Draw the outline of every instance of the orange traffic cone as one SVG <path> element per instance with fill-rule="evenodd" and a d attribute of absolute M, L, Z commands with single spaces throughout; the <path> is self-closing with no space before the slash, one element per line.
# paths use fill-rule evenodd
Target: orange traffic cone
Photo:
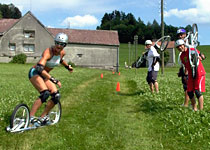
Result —
<path fill-rule="evenodd" d="M 101 78 L 103 78 L 103 73 L 101 73 Z"/>
<path fill-rule="evenodd" d="M 120 75 L 120 72 L 117 74 Z"/>
<path fill-rule="evenodd" d="M 113 74 L 115 74 L 114 70 L 112 73 Z"/>
<path fill-rule="evenodd" d="M 118 81 L 117 84 L 116 91 L 119 92 L 120 90 L 120 83 Z"/>

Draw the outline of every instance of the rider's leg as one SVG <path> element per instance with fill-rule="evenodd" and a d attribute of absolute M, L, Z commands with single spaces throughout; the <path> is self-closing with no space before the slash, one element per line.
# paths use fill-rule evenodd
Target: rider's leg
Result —
<path fill-rule="evenodd" d="M 202 110 L 203 108 L 203 97 L 202 93 L 198 90 L 195 90 L 195 94 L 198 99 L 199 105 L 199 109 Z"/>
<path fill-rule="evenodd" d="M 40 92 L 45 91 L 48 89 L 43 79 L 43 78 L 38 75 L 33 76 L 31 79 L 30 77 L 30 81 L 35 88 Z M 30 116 L 34 116 L 36 112 L 40 107 L 42 104 L 42 102 L 40 98 L 39 98 L 37 99 L 36 99 L 34 103 L 30 112 Z"/>
<path fill-rule="evenodd" d="M 156 93 L 160 92 L 159 91 L 157 79 L 158 71 L 152 71 L 152 75 L 151 82 L 153 83 Z"/>
<path fill-rule="evenodd" d="M 191 104 L 194 111 L 197 111 L 196 101 L 195 100 L 194 93 L 195 92 L 191 91 L 187 93 L 189 94 L 188 95 L 191 101 Z"/>
<path fill-rule="evenodd" d="M 189 101 L 189 97 L 187 93 L 187 90 L 185 90 L 184 94 L 185 92 L 185 97 L 184 106 L 187 107 L 188 107 Z"/>
<path fill-rule="evenodd" d="M 202 76 L 198 77 L 195 87 L 195 92 L 196 96 L 198 99 L 199 105 L 199 109 L 202 110 L 203 108 L 204 102 L 204 98 L 202 94 L 202 92 L 205 92 L 205 76 Z"/>
<path fill-rule="evenodd" d="M 156 80 L 154 83 L 155 90 L 156 88 L 156 93 L 158 93 L 159 92 L 158 83 Z"/>
<path fill-rule="evenodd" d="M 150 84 L 149 82 L 150 89 L 153 94 L 154 91 L 154 86 L 152 82 Z"/>
<path fill-rule="evenodd" d="M 200 96 L 198 100 L 199 102 L 199 109 L 202 110 L 203 108 L 204 99 L 203 101 L 203 96 L 204 95 Z"/>
<path fill-rule="evenodd" d="M 152 76 L 152 71 L 148 71 L 148 73 L 146 79 L 149 85 L 150 89 L 153 94 L 154 91 L 154 86 Z"/>
<path fill-rule="evenodd" d="M 49 112 L 55 105 L 55 104 L 52 100 L 52 99 L 48 101 L 46 106 L 42 114 L 41 113 L 41 117 L 42 117 L 46 116 Z M 45 84 L 46 84 L 51 93 L 52 95 L 52 93 L 56 93 L 58 91 L 56 85 L 49 80 L 45 80 Z"/>

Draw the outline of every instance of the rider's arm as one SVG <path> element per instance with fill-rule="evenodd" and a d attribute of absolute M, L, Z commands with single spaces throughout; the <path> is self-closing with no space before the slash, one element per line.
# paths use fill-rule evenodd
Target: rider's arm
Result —
<path fill-rule="evenodd" d="M 198 59 L 201 61 L 207 58 L 206 57 L 206 56 L 198 50 L 197 51 L 198 55 L 199 53 Z"/>
<path fill-rule="evenodd" d="M 153 56 L 153 61 L 152 66 L 155 66 L 156 63 L 160 61 L 160 57 L 158 56 L 154 57 Z"/>
<path fill-rule="evenodd" d="M 202 62 L 202 60 L 206 59 L 206 56 L 202 53 L 199 54 L 199 58 Z"/>
<path fill-rule="evenodd" d="M 52 78 L 51 77 L 51 76 L 44 68 L 47 61 L 47 60 L 51 58 L 50 50 L 48 49 L 46 49 L 43 53 L 41 58 L 37 64 L 35 69 L 37 70 L 39 74 L 48 79 Z"/>
<path fill-rule="evenodd" d="M 61 59 L 60 63 L 68 70 L 71 72 L 73 72 L 73 68 L 70 66 L 72 65 L 70 65 L 64 60 L 65 52 L 63 50 L 61 53 Z"/>

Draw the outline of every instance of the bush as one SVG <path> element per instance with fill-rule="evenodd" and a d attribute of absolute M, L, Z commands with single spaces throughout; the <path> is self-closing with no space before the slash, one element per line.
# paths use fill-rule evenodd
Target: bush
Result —
<path fill-rule="evenodd" d="M 19 54 L 15 56 L 14 56 L 12 60 L 9 62 L 12 63 L 25 64 L 26 62 L 26 58 L 28 57 L 24 54 Z"/>

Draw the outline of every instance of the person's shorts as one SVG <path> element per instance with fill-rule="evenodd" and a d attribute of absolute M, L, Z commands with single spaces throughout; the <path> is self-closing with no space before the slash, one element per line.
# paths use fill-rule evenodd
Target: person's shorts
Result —
<path fill-rule="evenodd" d="M 40 76 L 37 70 L 33 67 L 29 70 L 28 76 L 30 80 L 33 76 L 38 75 Z M 44 77 L 42 75 L 41 77 L 44 79 Z"/>
<path fill-rule="evenodd" d="M 148 84 L 157 82 L 157 79 L 158 71 L 148 71 L 147 78 L 146 79 L 148 83 Z"/>
<path fill-rule="evenodd" d="M 205 92 L 205 76 L 199 76 L 195 79 L 189 78 L 188 81 L 187 86 L 187 90 L 188 92 L 197 90 L 201 92 Z"/>

